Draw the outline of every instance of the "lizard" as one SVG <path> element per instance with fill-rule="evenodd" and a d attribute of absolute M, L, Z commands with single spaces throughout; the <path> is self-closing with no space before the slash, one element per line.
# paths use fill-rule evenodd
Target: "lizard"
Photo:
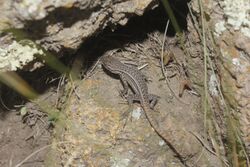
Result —
<path fill-rule="evenodd" d="M 139 101 L 145 113 L 145 115 L 154 131 L 165 141 L 180 159 L 182 163 L 186 164 L 185 163 L 182 158 L 182 157 L 174 147 L 169 141 L 169 137 L 171 137 L 172 136 L 167 136 L 159 127 L 158 122 L 154 119 L 153 112 L 153 108 L 156 103 L 155 100 L 156 95 L 152 95 L 148 93 L 148 88 L 145 79 L 144 75 L 137 68 L 130 66 L 128 66 L 124 64 L 117 59 L 113 57 L 109 56 L 102 56 L 101 61 L 102 65 L 105 69 L 114 74 L 119 75 L 121 81 L 123 85 L 124 89 L 121 93 L 124 94 L 122 95 L 127 94 L 129 85 L 135 94 L 129 95 L 127 97 L 128 103 L 130 104 L 134 101 Z"/>

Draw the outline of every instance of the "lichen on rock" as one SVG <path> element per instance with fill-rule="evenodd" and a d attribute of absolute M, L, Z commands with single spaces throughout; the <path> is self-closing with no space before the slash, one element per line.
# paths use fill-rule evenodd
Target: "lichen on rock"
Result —
<path fill-rule="evenodd" d="M 26 43 L 32 44 L 32 42 L 27 40 L 22 40 L 24 41 L 16 42 L 18 41 L 13 41 L 9 46 L 8 44 L 7 48 L 0 48 L 0 70 L 1 72 L 8 71 L 15 71 L 22 68 L 24 66 L 35 59 L 35 56 L 36 54 L 43 55 L 43 51 L 42 50 L 37 48 L 34 44 L 32 45 L 23 44 Z"/>

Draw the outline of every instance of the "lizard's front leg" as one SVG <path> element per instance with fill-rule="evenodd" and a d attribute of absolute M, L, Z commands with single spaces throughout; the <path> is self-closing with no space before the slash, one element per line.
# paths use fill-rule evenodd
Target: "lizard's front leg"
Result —
<path fill-rule="evenodd" d="M 127 82 L 125 77 L 122 75 L 120 75 L 120 79 L 123 86 L 123 90 L 120 91 L 120 93 L 122 97 L 126 97 L 128 93 L 128 89 L 129 87 L 128 82 Z"/>

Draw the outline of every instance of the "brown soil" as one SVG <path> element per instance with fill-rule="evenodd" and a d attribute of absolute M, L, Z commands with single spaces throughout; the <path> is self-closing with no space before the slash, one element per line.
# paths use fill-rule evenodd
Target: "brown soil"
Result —
<path fill-rule="evenodd" d="M 37 167 L 44 166 L 44 160 L 47 153 L 49 149 L 48 145 L 51 143 L 52 125 L 45 113 L 41 112 L 41 109 L 36 105 L 30 102 L 25 99 L 12 90 L 4 86 L 1 87 L 0 122 L 0 167 L 16 167 L 18 164 L 22 167 Z M 41 95 L 38 99 L 45 101 L 52 106 L 56 99 L 57 95 L 54 90 L 52 84 L 47 84 L 44 80 L 48 79 L 48 77 L 54 77 L 54 73 L 49 72 L 43 69 L 43 75 L 41 76 L 41 71 L 38 71 L 31 74 L 31 73 L 24 72 L 20 74 L 35 90 L 39 91 Z M 53 89 L 45 90 L 50 87 Z M 43 77 L 48 75 L 46 74 L 51 74 L 47 77 Z"/>
<path fill-rule="evenodd" d="M 20 116 L 16 112 L 12 111 L 7 113 L 5 117 L 1 117 L 0 126 L 0 167 L 10 167 L 15 166 L 31 154 L 37 150 L 50 143 L 50 136 L 42 127 L 38 127 L 38 123 L 32 128 L 24 124 Z M 44 157 L 47 150 L 43 150 L 36 154 L 25 162 L 22 166 L 27 167 L 34 167 L 34 166 L 38 167 L 43 166 Z M 38 134 L 42 132 L 40 131 L 45 131 L 41 134 Z"/>

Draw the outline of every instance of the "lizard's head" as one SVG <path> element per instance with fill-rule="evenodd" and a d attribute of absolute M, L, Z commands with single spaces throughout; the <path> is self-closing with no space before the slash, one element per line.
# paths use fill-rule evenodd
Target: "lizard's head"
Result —
<path fill-rule="evenodd" d="M 116 69 L 117 67 L 118 65 L 119 67 L 120 62 L 116 59 L 110 56 L 103 56 L 101 59 L 102 64 L 104 67 L 105 68 L 108 70 L 112 70 L 111 71 Z"/>

